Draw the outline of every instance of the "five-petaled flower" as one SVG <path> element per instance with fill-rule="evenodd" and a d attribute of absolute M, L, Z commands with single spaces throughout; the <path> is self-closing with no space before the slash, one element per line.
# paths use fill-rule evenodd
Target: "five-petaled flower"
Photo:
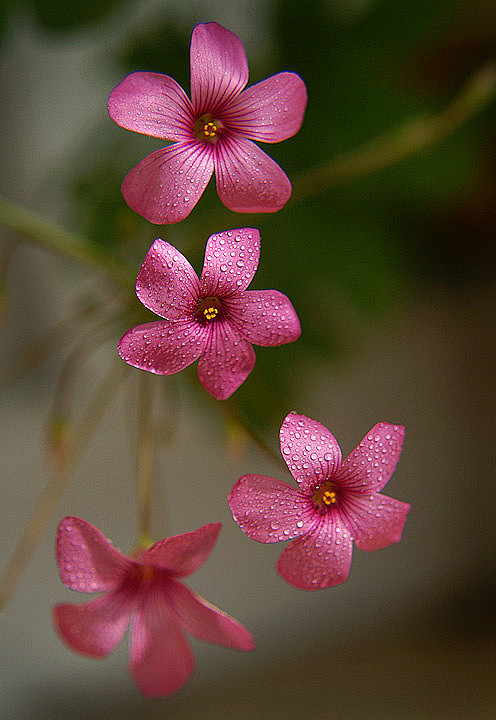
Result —
<path fill-rule="evenodd" d="M 254 648 L 252 636 L 244 626 L 191 591 L 180 579 L 194 572 L 206 561 L 214 546 L 221 527 L 220 523 L 207 524 L 195 531 L 167 538 L 156 543 L 137 558 L 127 557 L 114 547 L 94 526 L 77 517 L 67 517 L 59 524 L 56 547 L 56 555 L 62 581 L 70 589 L 85 593 L 104 592 L 101 596 L 82 604 L 59 604 L 54 607 L 55 625 L 62 638 L 75 651 L 94 658 L 103 658 L 116 648 L 131 620 L 130 670 L 142 692 L 149 697 L 169 696 L 184 685 L 194 670 L 194 659 L 184 635 L 185 630 L 201 640 L 246 651 Z"/>
<path fill-rule="evenodd" d="M 362 550 L 370 551 L 386 547 L 400 540 L 410 505 L 379 493 L 391 477 L 400 455 L 404 437 L 404 427 L 382 422 L 374 426 L 350 455 L 342 460 L 340 447 L 331 432 L 317 421 L 292 412 L 285 418 L 280 431 L 281 451 L 299 489 L 273 478 L 257 475 L 247 475 L 240 478 L 234 486 L 229 497 L 229 503 L 234 519 L 249 537 L 263 543 L 296 539 L 284 549 L 277 563 L 278 572 L 286 581 L 303 590 L 314 590 L 336 585 L 347 579 L 351 563 L 353 542 Z"/>
<path fill-rule="evenodd" d="M 157 374 L 170 375 L 178 372 L 199 358 L 198 371 L 199 380 L 208 392 L 220 400 L 227 399 L 244 381 L 255 365 L 255 354 L 251 343 L 263 346 L 275 346 L 297 340 L 301 332 L 298 316 L 288 298 L 276 290 L 246 290 L 257 269 L 260 252 L 260 237 L 257 229 L 245 228 L 213 234 L 207 241 L 203 271 L 200 279 L 184 256 L 167 242 L 157 239 L 148 252 L 137 278 L 136 293 L 146 307 L 164 319 L 131 328 L 121 339 L 118 346 L 119 355 L 131 365 Z"/>
<path fill-rule="evenodd" d="M 301 126 L 307 99 L 306 87 L 298 74 L 287 72 L 279 73 L 244 90 L 248 80 L 248 65 L 242 42 L 236 35 L 215 22 L 197 25 L 192 32 L 190 56 L 192 101 L 170 76 L 149 72 L 136 72 L 129 75 L 111 92 L 108 103 L 110 117 L 123 128 L 161 139 L 173 141 L 171 145 L 153 152 L 128 173 L 122 184 L 122 193 L 128 205 L 152 223 L 175 223 L 187 217 L 201 196 L 215 170 L 218 195 L 227 208 L 237 212 L 275 212 L 284 206 L 291 194 L 290 181 L 280 167 L 251 141 L 275 143 L 293 136 Z"/>

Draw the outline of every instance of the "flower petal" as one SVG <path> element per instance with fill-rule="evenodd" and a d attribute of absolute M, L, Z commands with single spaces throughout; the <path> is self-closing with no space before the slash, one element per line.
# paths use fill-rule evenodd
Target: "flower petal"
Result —
<path fill-rule="evenodd" d="M 240 334 L 252 343 L 263 346 L 275 346 L 295 341 L 301 336 L 301 328 L 299 319 L 293 306 L 287 296 L 277 290 L 264 290 L 260 291 L 245 291 L 242 295 L 230 297 L 222 301 L 229 315 L 229 320 Z"/>
<path fill-rule="evenodd" d="M 311 492 L 324 481 L 334 475 L 340 466 L 341 460 L 341 450 L 336 440 L 330 431 L 320 423 L 306 416 L 291 412 L 285 418 L 280 430 L 280 441 L 281 451 L 291 473 L 304 492 Z"/>
<path fill-rule="evenodd" d="M 123 128 L 153 137 L 171 140 L 185 140 L 194 138 L 193 126 L 194 122 L 193 107 L 185 92 L 175 80 L 166 75 L 150 72 L 135 72 L 124 78 L 111 92 L 108 102 L 108 111 L 111 119 Z"/>
<path fill-rule="evenodd" d="M 169 224 L 179 222 L 189 215 L 204 191 L 213 172 L 213 162 L 211 148 L 208 144 L 191 141 L 179 142 L 151 153 L 135 166 L 125 177 L 121 187 L 121 191 L 126 202 L 130 208 L 152 223 L 161 224 Z"/>
<path fill-rule="evenodd" d="M 308 590 L 316 590 L 336 585 L 345 581 L 349 574 L 352 556 L 352 538 L 347 528 L 338 513 L 327 512 L 313 531 L 295 540 L 283 551 L 277 563 L 277 569 L 280 575 L 289 583 L 301 589 Z"/>
<path fill-rule="evenodd" d="M 69 588 L 81 592 L 90 593 L 110 590 L 116 587 L 120 582 L 124 573 L 133 565 L 134 561 L 124 555 L 111 544 L 98 529 L 89 523 L 77 517 L 66 517 L 59 523 L 56 541 L 56 556 L 62 582 Z"/>
<path fill-rule="evenodd" d="M 297 74 L 289 72 L 281 72 L 262 81 L 246 89 L 231 103 L 222 116 L 223 121 L 236 132 L 257 141 L 272 143 L 282 141 L 296 134 L 302 125 L 307 99 L 307 94 L 305 83 Z"/>
<path fill-rule="evenodd" d="M 369 493 L 380 491 L 387 483 L 394 471 L 400 456 L 404 440 L 405 430 L 403 426 L 394 425 L 384 422 L 375 425 L 352 452 L 343 461 L 340 471 L 335 480 L 347 488 Z"/>
<path fill-rule="evenodd" d="M 160 592 L 159 588 L 155 588 L 143 598 L 143 602 L 132 623 L 130 649 L 130 670 L 141 691 L 148 697 L 166 697 L 180 689 L 187 681 L 194 669 L 194 659 L 189 646 L 175 618 L 166 603 L 165 593 Z"/>
<path fill-rule="evenodd" d="M 371 551 L 383 548 L 400 541 L 405 523 L 411 506 L 409 504 L 379 493 L 369 494 L 352 492 L 346 494 L 345 504 L 348 524 L 352 531 L 356 546 L 365 551 Z"/>
<path fill-rule="evenodd" d="M 251 634 L 242 624 L 192 591 L 188 587 L 177 581 L 170 580 L 168 584 L 168 597 L 171 607 L 179 622 L 188 632 L 201 640 L 226 647 L 247 651 L 254 649 L 255 645 Z"/>
<path fill-rule="evenodd" d="M 156 543 L 144 553 L 140 559 L 141 563 L 167 570 L 178 576 L 186 576 L 192 574 L 204 564 L 215 546 L 221 527 L 221 523 L 209 523 L 194 531 L 170 537 Z"/>
<path fill-rule="evenodd" d="M 158 239 L 153 244 L 147 254 L 138 275 L 136 285 L 136 294 L 144 306 L 161 317 L 171 320 L 184 318 L 185 314 L 193 312 L 200 293 L 200 285 L 196 273 L 186 258 L 168 242 Z"/>
<path fill-rule="evenodd" d="M 248 80 L 248 65 L 243 44 L 239 37 L 215 22 L 211 22 L 197 25 L 193 30 L 190 49 L 191 81 L 191 94 L 196 117 L 206 112 L 213 113 L 220 110 L 244 88 Z"/>
<path fill-rule="evenodd" d="M 192 363 L 200 356 L 205 344 L 205 333 L 200 325 L 194 321 L 157 321 L 136 326 L 127 331 L 120 340 L 117 348 L 121 358 L 134 367 L 161 375 L 169 375 L 177 373 Z"/>
<path fill-rule="evenodd" d="M 282 169 L 264 152 L 249 140 L 239 136 L 226 136 L 215 146 L 216 152 L 214 156 L 217 190 L 220 198 L 226 207 L 235 212 L 253 213 L 258 212 L 275 212 L 281 209 L 287 202 L 291 194 L 291 183 Z"/>
<path fill-rule="evenodd" d="M 124 600 L 121 594 L 113 592 L 81 604 L 59 604 L 54 607 L 53 612 L 54 621 L 58 632 L 64 641 L 74 650 L 85 655 L 97 658 L 103 658 L 113 651 L 122 639 L 128 624 L 132 609 L 132 604 Z"/>
<path fill-rule="evenodd" d="M 309 531 L 315 523 L 315 518 L 319 517 L 309 499 L 306 495 L 286 483 L 270 477 L 259 475 L 245 475 L 235 483 L 228 498 L 228 502 L 234 519 L 242 530 L 252 539 L 264 543 L 271 543 L 293 539 Z"/>
<path fill-rule="evenodd" d="M 200 280 L 202 296 L 221 295 L 242 292 L 248 287 L 257 269 L 260 255 L 260 234 L 258 230 L 253 228 L 242 228 L 218 233 L 209 237 L 206 247 L 203 270 Z"/>
<path fill-rule="evenodd" d="M 198 363 L 198 376 L 201 383 L 207 391 L 217 399 L 222 400 L 226 399 L 235 392 L 248 376 L 253 368 L 256 360 L 255 353 L 250 343 L 240 337 L 228 322 L 219 321 L 210 324 L 210 338 Z"/>

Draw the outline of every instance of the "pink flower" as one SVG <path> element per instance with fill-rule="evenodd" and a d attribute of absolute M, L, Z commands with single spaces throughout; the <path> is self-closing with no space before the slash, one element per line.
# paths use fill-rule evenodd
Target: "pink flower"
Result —
<path fill-rule="evenodd" d="M 246 651 L 254 648 L 253 638 L 244 626 L 191 591 L 180 579 L 194 572 L 206 561 L 214 546 L 221 527 L 220 523 L 207 524 L 197 530 L 159 541 L 135 559 L 123 555 L 94 526 L 77 517 L 66 517 L 59 525 L 56 546 L 56 555 L 62 581 L 70 589 L 85 593 L 104 592 L 101 596 L 82 604 L 59 604 L 54 607 L 55 625 L 63 640 L 75 651 L 94 658 L 104 658 L 117 647 L 131 620 L 130 649 L 130 671 L 142 692 L 149 697 L 169 696 L 185 684 L 194 670 L 194 659 L 183 633 L 187 631 L 202 640 L 224 646 Z"/>
<path fill-rule="evenodd" d="M 198 372 L 199 380 L 208 392 L 219 400 L 227 399 L 244 381 L 255 365 L 255 354 L 251 343 L 263 346 L 275 346 L 297 340 L 301 332 L 298 317 L 288 297 L 275 290 L 246 290 L 257 269 L 260 251 L 260 237 L 257 229 L 246 228 L 213 234 L 207 241 L 203 271 L 200 280 L 184 256 L 167 242 L 157 239 L 148 252 L 137 278 L 136 291 L 141 303 L 165 320 L 139 325 L 129 330 L 121 339 L 118 346 L 119 355 L 132 366 L 166 376 L 178 372 L 199 358 Z"/>
<path fill-rule="evenodd" d="M 379 493 L 391 477 L 400 456 L 404 437 L 404 427 L 382 422 L 374 426 L 350 455 L 342 461 L 341 450 L 331 432 L 318 422 L 293 412 L 285 418 L 280 431 L 281 451 L 291 473 L 298 484 L 298 489 L 273 478 L 257 475 L 244 475 L 234 486 L 229 497 L 229 504 L 235 520 L 247 535 L 258 542 L 267 543 L 296 539 L 281 553 L 276 569 L 286 581 L 303 590 L 315 590 L 339 584 L 347 579 L 351 563 L 353 541 L 361 550 L 370 551 L 388 546 L 400 540 L 410 505 Z"/>
<path fill-rule="evenodd" d="M 190 54 L 191 70 L 191 101 L 178 83 L 169 76 L 148 72 L 137 72 L 129 75 L 111 92 L 108 103 L 109 116 L 123 128 L 175 143 L 150 154 L 128 173 L 122 184 L 122 193 L 128 205 L 152 223 L 175 223 L 187 217 L 200 198 L 215 170 L 218 193 L 222 202 L 230 209 L 237 212 L 275 212 L 284 206 L 291 194 L 290 181 L 280 167 L 251 141 L 275 143 L 293 136 L 301 126 L 307 99 L 305 84 L 297 74 L 286 72 L 277 74 L 243 91 L 248 81 L 248 65 L 242 42 L 237 36 L 217 23 L 197 24 L 192 33 Z"/>

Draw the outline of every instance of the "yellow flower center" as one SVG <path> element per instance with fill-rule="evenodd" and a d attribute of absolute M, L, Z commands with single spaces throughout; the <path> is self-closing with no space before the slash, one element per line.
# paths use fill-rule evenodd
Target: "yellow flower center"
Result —
<path fill-rule="evenodd" d="M 218 314 L 218 308 L 214 307 L 215 306 L 211 306 L 204 309 L 203 312 L 205 319 L 209 320 L 213 320 Z"/>
<path fill-rule="evenodd" d="M 219 298 L 213 296 L 211 297 L 202 298 L 199 302 L 195 311 L 196 317 L 200 320 L 210 322 L 218 318 L 221 311 L 221 303 Z"/>
<path fill-rule="evenodd" d="M 155 569 L 153 566 L 145 565 L 141 567 L 142 576 L 145 581 L 150 581 L 153 577 L 155 574 Z"/>
<path fill-rule="evenodd" d="M 194 125 L 194 131 L 195 135 L 198 140 L 214 144 L 218 141 L 220 132 L 223 128 L 222 123 L 209 114 L 204 114 L 196 119 Z"/>
<path fill-rule="evenodd" d="M 312 495 L 312 501 L 321 509 L 325 509 L 335 505 L 338 501 L 338 497 L 334 486 L 330 481 L 326 481 L 315 489 Z"/>
<path fill-rule="evenodd" d="M 216 126 L 214 122 L 209 122 L 205 124 L 203 128 L 203 132 L 206 137 L 215 137 L 216 134 L 218 129 L 217 124 Z"/>

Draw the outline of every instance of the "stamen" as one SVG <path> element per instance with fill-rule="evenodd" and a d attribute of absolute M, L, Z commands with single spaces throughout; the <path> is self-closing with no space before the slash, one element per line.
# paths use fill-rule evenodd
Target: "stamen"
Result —
<path fill-rule="evenodd" d="M 326 481 L 315 489 L 312 495 L 312 501 L 323 511 L 338 503 L 338 495 L 334 485 L 330 481 Z"/>
<path fill-rule="evenodd" d="M 155 567 L 147 565 L 143 565 L 140 569 L 141 569 L 141 573 L 144 581 L 148 581 L 147 582 L 151 580 L 155 574 Z"/>
<path fill-rule="evenodd" d="M 213 320 L 218 314 L 218 308 L 211 306 L 204 309 L 203 312 L 204 317 L 208 320 Z"/>
<path fill-rule="evenodd" d="M 218 129 L 216 125 L 212 122 L 209 122 L 204 125 L 203 131 L 204 129 L 204 134 L 208 137 L 215 137 L 216 133 Z"/>
<path fill-rule="evenodd" d="M 197 139 L 201 141 L 213 144 L 217 143 L 224 127 L 221 121 L 208 114 L 204 114 L 196 119 L 194 123 L 194 132 Z"/>
<path fill-rule="evenodd" d="M 198 302 L 195 312 L 196 317 L 200 320 L 210 322 L 219 317 L 221 313 L 222 307 L 220 299 L 214 296 L 203 298 Z"/>
<path fill-rule="evenodd" d="M 322 501 L 328 506 L 335 503 L 336 501 L 336 493 L 333 491 L 329 491 L 327 490 L 323 493 L 322 497 Z"/>

